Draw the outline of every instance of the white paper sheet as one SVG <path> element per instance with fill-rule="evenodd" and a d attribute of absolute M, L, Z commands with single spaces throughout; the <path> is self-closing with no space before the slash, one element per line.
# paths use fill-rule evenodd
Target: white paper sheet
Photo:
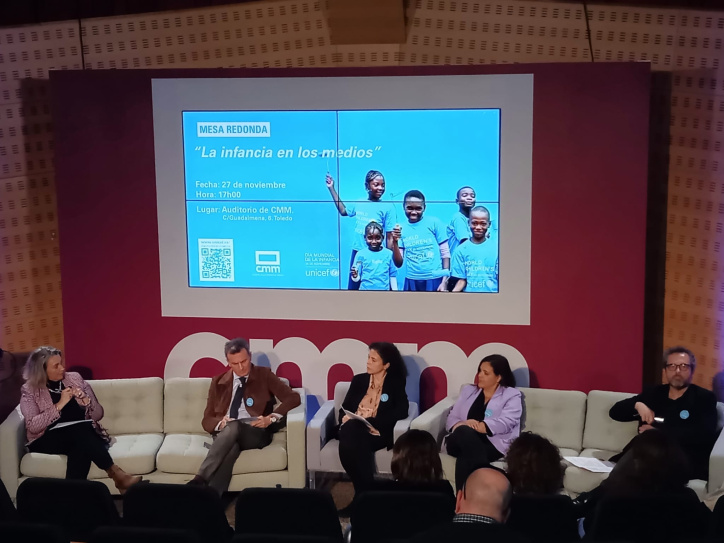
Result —
<path fill-rule="evenodd" d="M 368 421 L 363 417 L 356 414 L 345 409 L 343 409 L 344 413 L 352 419 L 361 421 L 362 422 L 370 429 L 374 429 L 374 428 L 370 422 Z"/>
<path fill-rule="evenodd" d="M 60 428 L 80 423 L 89 422 L 93 422 L 89 419 L 85 419 L 83 420 L 72 421 L 66 422 L 62 422 L 57 424 L 51 428 L 50 429 L 51 431 Z"/>
<path fill-rule="evenodd" d="M 586 457 L 577 457 L 567 456 L 563 458 L 575 466 L 594 473 L 609 473 L 612 471 L 614 464 L 608 461 L 603 461 L 596 458 Z"/>

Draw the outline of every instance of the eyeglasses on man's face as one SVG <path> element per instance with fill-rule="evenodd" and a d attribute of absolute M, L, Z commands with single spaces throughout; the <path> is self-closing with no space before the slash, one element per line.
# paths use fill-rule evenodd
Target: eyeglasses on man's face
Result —
<path fill-rule="evenodd" d="M 679 363 L 681 364 L 666 364 L 665 368 L 666 368 L 667 371 L 674 372 L 678 370 L 678 371 L 683 372 L 687 372 L 691 370 L 691 364 L 683 363 Z"/>

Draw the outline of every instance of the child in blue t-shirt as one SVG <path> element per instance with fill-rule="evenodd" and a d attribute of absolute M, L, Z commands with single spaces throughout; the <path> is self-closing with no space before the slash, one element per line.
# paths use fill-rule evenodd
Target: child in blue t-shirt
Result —
<path fill-rule="evenodd" d="M 490 225 L 490 214 L 487 208 L 478 205 L 471 210 L 469 222 L 472 236 L 468 241 L 459 246 L 452 257 L 451 276 L 458 279 L 452 291 L 457 292 L 498 292 L 498 255 L 497 238 L 489 239 L 488 232 Z"/>
<path fill-rule="evenodd" d="M 352 264 L 350 276 L 352 281 L 360 283 L 359 290 L 397 290 L 397 268 L 393 262 L 393 254 L 390 249 L 382 247 L 383 233 L 383 228 L 379 223 L 372 221 L 367 225 L 365 232 L 366 248 L 357 251 Z"/>
<path fill-rule="evenodd" d="M 471 234 L 469 223 L 470 210 L 475 207 L 476 199 L 476 193 L 472 187 L 466 186 L 459 189 L 456 196 L 456 202 L 459 206 L 459 210 L 452 217 L 447 227 L 448 241 L 449 249 L 452 255 L 454 255 L 455 249 L 466 240 L 470 238 Z"/>
<path fill-rule="evenodd" d="M 410 190 L 404 197 L 404 211 L 408 221 L 403 230 L 396 226 L 393 232 L 393 255 L 395 264 L 399 267 L 405 261 L 407 271 L 403 291 L 445 291 L 449 274 L 450 254 L 448 246 L 446 229 L 442 222 L 436 217 L 423 217 L 425 209 L 425 196 L 418 190 Z"/>
<path fill-rule="evenodd" d="M 334 187 L 334 180 L 328 173 L 326 177 L 326 185 L 341 216 L 347 216 L 356 218 L 355 233 L 352 240 L 352 251 L 350 262 L 351 266 L 358 251 L 367 247 L 365 236 L 365 229 L 370 222 L 374 221 L 381 225 L 384 229 L 387 249 L 392 249 L 392 230 L 395 224 L 396 216 L 393 204 L 380 201 L 385 191 L 385 179 L 381 172 L 371 169 L 365 176 L 365 188 L 368 193 L 368 201 L 348 204 L 343 203 Z M 359 289 L 359 282 L 355 282 L 350 279 L 347 287 L 351 290 Z"/>

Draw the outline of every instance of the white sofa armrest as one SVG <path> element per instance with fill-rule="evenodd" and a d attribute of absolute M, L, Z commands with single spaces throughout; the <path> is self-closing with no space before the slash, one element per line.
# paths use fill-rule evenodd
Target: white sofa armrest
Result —
<path fill-rule="evenodd" d="M 709 463 L 709 477 L 707 490 L 709 494 L 711 494 L 720 490 L 724 487 L 724 430 L 722 430 L 711 452 Z"/>
<path fill-rule="evenodd" d="M 416 429 L 424 430 L 430 433 L 436 439 L 439 445 L 441 439 L 445 432 L 445 424 L 450 410 L 454 404 L 456 399 L 455 397 L 446 397 L 426 411 L 412 422 L 411 428 Z"/>
<path fill-rule="evenodd" d="M 393 440 L 396 441 L 403 434 L 409 430 L 412 422 L 419 414 L 419 408 L 416 402 L 409 402 L 408 417 L 404 419 L 399 420 L 395 425 L 393 432 Z"/>
<path fill-rule="evenodd" d="M 18 481 L 20 477 L 20 462 L 25 453 L 26 432 L 25 428 L 24 419 L 18 407 L 10 413 L 6 419 L 0 426 L 0 476 L 11 498 L 15 498 L 18 486 Z"/>
<path fill-rule="evenodd" d="M 333 400 L 327 400 L 321 406 L 307 426 L 307 466 L 310 471 L 316 471 L 321 470 L 321 458 L 320 453 L 322 449 L 330 439 L 331 434 L 336 424 L 336 412 Z"/>
<path fill-rule="evenodd" d="M 289 474 L 289 486 L 292 488 L 303 488 L 306 482 L 305 439 L 306 417 L 306 392 L 302 387 L 293 389 L 300 394 L 301 404 L 287 413 L 287 419 L 286 423 L 287 433 L 287 452 L 288 456 L 287 463 Z"/>

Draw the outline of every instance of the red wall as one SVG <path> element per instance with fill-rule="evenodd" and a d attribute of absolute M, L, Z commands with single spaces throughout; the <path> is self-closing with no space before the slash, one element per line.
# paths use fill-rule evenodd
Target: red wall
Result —
<path fill-rule="evenodd" d="M 640 387 L 643 340 L 644 262 L 648 138 L 649 64 L 577 64 L 349 69 L 166 70 L 54 72 L 51 76 L 55 137 L 66 355 L 68 364 L 91 366 L 96 378 L 161 376 L 168 353 L 179 340 L 195 332 L 208 331 L 225 335 L 277 340 L 298 335 L 313 341 L 320 350 L 339 337 L 417 343 L 419 347 L 433 341 L 451 341 L 468 353 L 483 343 L 500 342 L 515 346 L 527 360 L 534 384 L 547 388 L 624 390 L 635 391 Z M 519 326 L 242 320 L 161 317 L 151 92 L 151 77 L 237 77 L 468 74 L 472 73 L 534 73 L 531 325 Z"/>

